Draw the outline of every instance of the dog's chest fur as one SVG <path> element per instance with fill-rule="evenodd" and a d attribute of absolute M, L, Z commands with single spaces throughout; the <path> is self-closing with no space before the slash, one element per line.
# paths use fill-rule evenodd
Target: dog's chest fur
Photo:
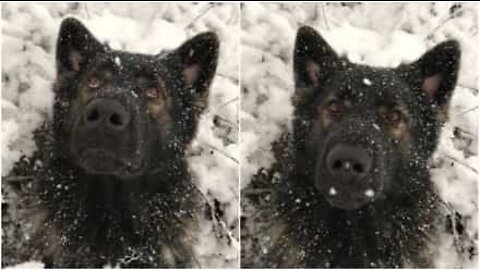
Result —
<path fill-rule="evenodd" d="M 203 212 L 199 194 L 192 184 L 186 169 L 169 172 L 163 169 L 162 174 L 136 183 L 128 183 L 114 182 L 114 179 L 98 179 L 80 173 L 60 162 L 47 157 L 51 151 L 48 140 L 48 135 L 36 140 L 40 150 L 30 162 L 27 169 L 21 169 L 27 174 L 34 174 L 35 178 L 29 187 L 23 190 L 21 195 L 28 203 L 19 211 L 23 214 L 17 223 L 33 228 L 30 238 L 25 247 L 29 252 L 25 252 L 21 261 L 34 259 L 45 262 L 46 267 L 103 267 L 107 265 L 125 267 L 185 267 L 192 266 L 193 258 L 191 247 L 195 239 L 193 235 L 198 219 Z M 181 168 L 187 164 L 180 160 L 175 168 Z M 38 160 L 44 161 L 41 167 L 36 166 Z M 157 180 L 153 185 L 149 180 Z"/>
<path fill-rule="evenodd" d="M 260 237 L 253 235 L 257 242 L 255 248 L 260 248 L 265 254 L 258 263 L 264 267 L 344 268 L 359 267 L 365 268 L 376 267 L 392 268 L 401 267 L 434 267 L 432 260 L 435 256 L 435 236 L 442 225 L 441 218 L 440 201 L 431 187 L 418 197 L 418 203 L 414 208 L 410 205 L 404 207 L 393 202 L 384 201 L 354 212 L 349 212 L 331 207 L 314 189 L 301 184 L 312 176 L 304 171 L 299 171 L 295 163 L 294 151 L 292 147 L 291 136 L 286 135 L 273 144 L 276 162 L 271 169 L 257 174 L 252 183 L 254 188 L 272 191 L 264 194 L 249 195 L 248 199 L 266 207 L 258 210 L 262 217 L 255 217 L 266 221 L 260 225 L 259 231 L 264 232 Z M 428 171 L 419 171 L 413 177 L 428 181 Z"/>

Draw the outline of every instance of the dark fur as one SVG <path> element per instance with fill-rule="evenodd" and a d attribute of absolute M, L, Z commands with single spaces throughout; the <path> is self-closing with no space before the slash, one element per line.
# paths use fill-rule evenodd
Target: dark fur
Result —
<path fill-rule="evenodd" d="M 293 132 L 282 137 L 274 146 L 276 162 L 270 170 L 259 172 L 254 178 L 250 187 L 244 191 L 244 197 L 261 210 L 244 222 L 242 228 L 257 225 L 261 227 L 254 236 L 254 240 L 243 245 L 243 264 L 247 267 L 359 268 L 433 267 L 434 249 L 437 233 L 444 221 L 441 201 L 430 178 L 427 163 L 436 147 L 441 126 L 446 120 L 448 104 L 456 82 L 460 54 L 458 42 L 452 41 L 444 42 L 426 53 L 415 63 L 403 64 L 396 68 L 379 68 L 350 63 L 346 58 L 339 57 L 314 29 L 302 26 L 298 31 L 294 54 L 295 94 L 293 98 L 294 108 Z M 332 149 L 341 143 L 368 150 L 372 167 L 362 177 L 349 182 L 334 177 L 328 170 L 327 158 Z M 263 254 L 253 258 L 244 255 L 260 246 L 261 250 L 252 254 Z M 361 192 L 370 188 L 375 192 L 373 196 L 363 196 Z M 329 187 L 335 187 L 338 194 L 329 194 Z M 397 110 L 401 112 L 399 120 L 391 121 L 397 115 Z M 346 153 L 354 156 L 359 153 Z"/>
<path fill-rule="evenodd" d="M 20 162 L 12 174 L 27 170 L 18 168 L 26 165 L 35 178 L 23 192 L 22 200 L 31 202 L 20 209 L 21 219 L 15 221 L 22 226 L 32 226 L 33 232 L 25 248 L 12 252 L 4 245 L 3 256 L 18 256 L 17 262 L 40 259 L 48 267 L 93 267 L 100 268 L 106 265 L 126 267 L 187 267 L 196 265 L 192 251 L 192 243 L 197 219 L 204 204 L 192 182 L 184 155 L 185 150 L 195 135 L 199 116 L 207 105 L 208 89 L 215 72 L 218 53 L 218 39 L 214 33 L 205 33 L 192 38 L 176 50 L 158 55 L 135 54 L 122 51 L 115 51 L 97 41 L 81 23 L 69 17 L 62 22 L 57 45 L 57 75 L 53 121 L 37 134 L 38 151 L 30 162 Z M 124 131 L 118 132 L 102 127 L 94 129 L 86 127 L 84 116 L 89 105 L 99 98 L 120 104 L 130 121 Z M 109 155 L 86 155 L 83 149 L 99 149 Z M 144 91 L 150 87 L 158 89 L 158 97 L 148 97 Z M 101 79 L 100 87 L 95 87 L 92 77 Z M 34 166 L 39 160 L 43 166 Z"/>

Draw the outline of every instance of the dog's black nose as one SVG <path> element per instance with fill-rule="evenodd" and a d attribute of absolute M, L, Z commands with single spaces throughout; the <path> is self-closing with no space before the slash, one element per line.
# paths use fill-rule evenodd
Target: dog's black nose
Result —
<path fill-rule="evenodd" d="M 354 180 L 362 178 L 368 174 L 372 166 L 372 158 L 367 149 L 362 147 L 344 143 L 339 143 L 332 147 L 326 157 L 326 161 L 327 169 L 331 176 L 339 180 Z"/>
<path fill-rule="evenodd" d="M 117 101 L 100 98 L 97 98 L 89 103 L 86 107 L 84 113 L 84 121 L 87 128 L 105 127 L 116 130 L 120 131 L 125 129 L 128 125 L 130 120 L 130 116 L 124 106 Z"/>

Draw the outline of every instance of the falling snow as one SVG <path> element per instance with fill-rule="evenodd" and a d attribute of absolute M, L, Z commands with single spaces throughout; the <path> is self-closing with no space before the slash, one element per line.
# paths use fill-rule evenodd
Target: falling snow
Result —
<path fill-rule="evenodd" d="M 122 66 L 122 64 L 120 59 L 117 55 L 114 60 L 115 64 L 120 67 Z"/>
<path fill-rule="evenodd" d="M 372 198 L 370 197 L 374 197 L 375 193 L 372 189 L 369 189 L 364 192 L 364 193 L 366 196 Z"/>
<path fill-rule="evenodd" d="M 364 78 L 363 80 L 363 84 L 369 86 L 373 85 L 372 84 L 372 83 L 368 78 Z"/>

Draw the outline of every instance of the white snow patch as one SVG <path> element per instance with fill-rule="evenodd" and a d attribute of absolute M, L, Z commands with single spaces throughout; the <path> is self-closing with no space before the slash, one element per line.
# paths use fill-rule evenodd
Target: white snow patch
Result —
<path fill-rule="evenodd" d="M 376 194 L 375 193 L 372 189 L 367 189 L 364 193 L 366 196 L 371 198 L 372 197 Z"/>
<path fill-rule="evenodd" d="M 119 56 L 116 56 L 114 60 L 115 64 L 120 67 L 122 66 L 121 60 L 120 60 Z"/>
<path fill-rule="evenodd" d="M 16 266 L 10 267 L 4 268 L 7 269 L 41 269 L 45 268 L 44 264 L 40 262 L 30 261 L 32 262 L 27 262 L 15 265 Z"/>
<path fill-rule="evenodd" d="M 363 81 L 364 84 L 368 86 L 371 86 L 372 84 L 372 83 L 368 78 L 364 78 Z"/>

